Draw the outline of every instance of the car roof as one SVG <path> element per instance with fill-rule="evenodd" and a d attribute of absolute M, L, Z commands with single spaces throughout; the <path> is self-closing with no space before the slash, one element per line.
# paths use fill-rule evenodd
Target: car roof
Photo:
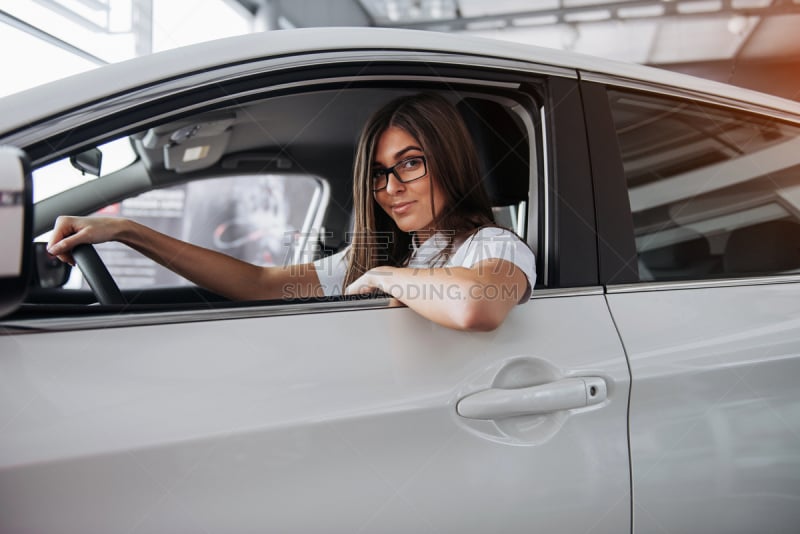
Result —
<path fill-rule="evenodd" d="M 164 80 L 228 65 L 282 56 L 320 52 L 388 50 L 445 53 L 507 59 L 604 75 L 615 78 L 677 88 L 793 113 L 800 115 L 800 103 L 712 81 L 664 70 L 613 61 L 570 52 L 463 35 L 427 31 L 379 28 L 307 28 L 258 33 L 206 42 L 170 50 L 105 66 L 8 96 L 0 99 L 0 136 L 88 103 L 102 100 L 137 87 L 144 87 Z"/>

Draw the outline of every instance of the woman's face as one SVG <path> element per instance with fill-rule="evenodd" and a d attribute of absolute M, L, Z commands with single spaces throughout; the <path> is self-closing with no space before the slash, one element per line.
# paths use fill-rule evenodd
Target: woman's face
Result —
<path fill-rule="evenodd" d="M 431 229 L 434 218 L 444 208 L 445 196 L 429 170 L 424 177 L 403 184 L 393 173 L 389 174 L 386 188 L 374 193 L 374 197 L 383 210 L 391 217 L 403 232 L 418 232 L 424 239 Z M 418 141 L 403 129 L 396 127 L 390 127 L 379 137 L 372 165 L 373 169 L 386 169 L 415 156 L 425 156 Z M 431 202 L 431 187 L 433 187 L 433 206 Z"/>

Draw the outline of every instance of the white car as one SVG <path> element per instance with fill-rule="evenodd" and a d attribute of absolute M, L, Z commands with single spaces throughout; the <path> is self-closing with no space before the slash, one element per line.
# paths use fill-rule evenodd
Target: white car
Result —
<path fill-rule="evenodd" d="M 430 32 L 364 29 L 286 30 L 211 42 L 108 66 L 0 100 L 0 188 L 3 255 L 0 268 L 0 533 L 217 532 L 420 532 L 711 533 L 796 532 L 800 523 L 800 132 L 800 104 L 679 74 L 531 47 Z M 107 213 L 133 217 L 180 237 L 265 265 L 306 261 L 340 249 L 351 226 L 351 169 L 357 132 L 371 112 L 398 95 L 422 91 L 441 93 L 461 109 L 477 144 L 498 221 L 520 234 L 536 252 L 538 277 L 531 301 L 516 307 L 497 331 L 471 334 L 438 326 L 384 297 L 231 303 L 171 276 L 121 245 L 99 246 L 101 260 L 71 271 L 49 258 L 41 245 L 59 214 Z"/>

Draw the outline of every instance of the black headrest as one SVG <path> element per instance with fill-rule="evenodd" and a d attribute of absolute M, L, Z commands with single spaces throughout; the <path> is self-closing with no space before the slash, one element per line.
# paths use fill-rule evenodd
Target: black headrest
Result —
<path fill-rule="evenodd" d="M 786 271 L 800 268 L 800 226 L 797 222 L 786 220 L 775 220 L 734 230 L 730 235 L 726 246 L 723 258 L 723 266 L 726 273 L 765 273 Z"/>
<path fill-rule="evenodd" d="M 526 132 L 503 105 L 489 100 L 469 97 L 461 100 L 457 105 L 476 146 L 484 185 L 493 206 L 504 206 L 517 204 L 528 199 L 528 191 L 530 178 L 529 165 L 529 144 Z"/>
<path fill-rule="evenodd" d="M 667 270 L 682 269 L 690 267 L 699 261 L 708 260 L 710 257 L 710 248 L 707 239 L 701 235 L 693 238 L 663 247 L 640 252 L 639 257 L 644 264 L 650 269 L 661 270 Z"/>

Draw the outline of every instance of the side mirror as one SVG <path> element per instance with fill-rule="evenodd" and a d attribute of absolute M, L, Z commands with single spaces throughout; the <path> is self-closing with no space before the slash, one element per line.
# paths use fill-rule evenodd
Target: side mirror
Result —
<path fill-rule="evenodd" d="M 32 244 L 32 185 L 30 165 L 26 155 L 21 150 L 3 145 L 0 149 L 0 230 L 0 285 L 0 318 L 14 311 L 24 299 L 27 292 L 31 272 Z"/>

